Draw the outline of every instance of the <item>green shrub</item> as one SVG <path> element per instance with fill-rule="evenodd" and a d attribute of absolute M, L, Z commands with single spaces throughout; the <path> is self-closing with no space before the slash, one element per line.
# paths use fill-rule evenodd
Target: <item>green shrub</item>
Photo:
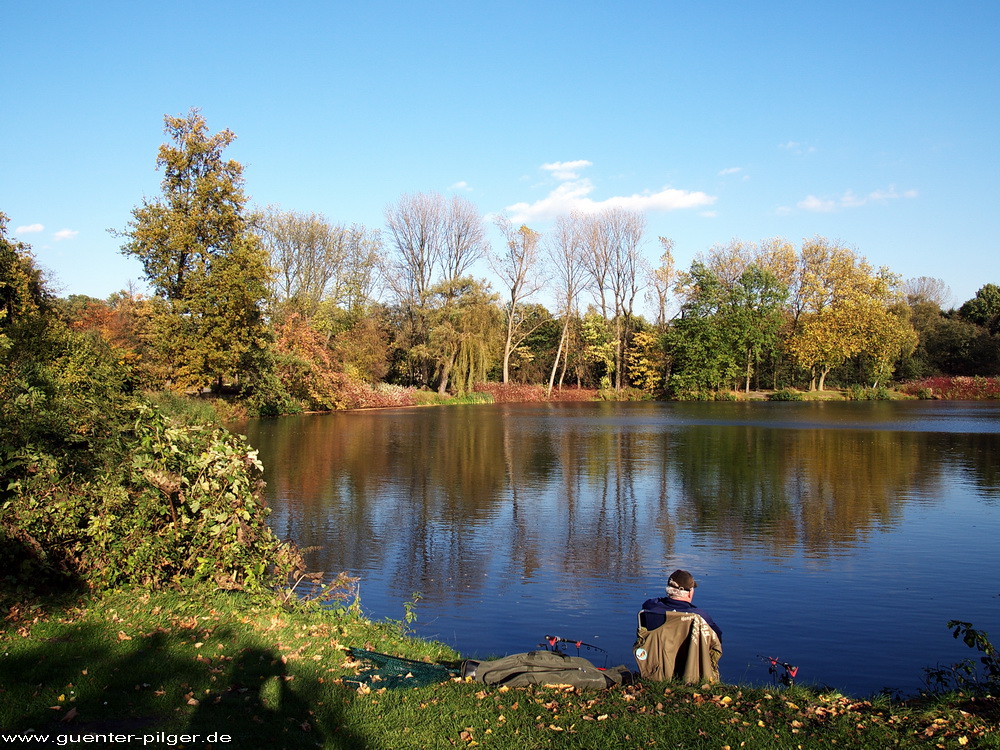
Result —
<path fill-rule="evenodd" d="M 792 389 L 784 388 L 786 389 L 779 389 L 768 395 L 768 400 L 773 401 L 803 401 L 803 394 L 799 391 Z"/>
<path fill-rule="evenodd" d="M 262 469 L 255 452 L 240 438 L 220 428 L 203 425 L 175 426 L 149 404 L 137 404 L 132 413 L 134 419 L 127 461 L 88 478 L 60 471 L 56 461 L 37 454 L 31 471 L 12 484 L 0 518 L 0 532 L 26 552 L 16 570 L 8 572 L 8 583 L 17 584 L 29 576 L 69 578 L 97 588 L 131 584 L 155 587 L 188 579 L 210 580 L 226 588 L 261 589 L 284 580 L 288 573 L 274 564 L 281 558 L 288 567 L 297 564 L 296 555 L 280 542 L 266 524 L 267 509 L 261 501 Z"/>
<path fill-rule="evenodd" d="M 929 692 L 938 693 L 961 691 L 972 693 L 993 693 L 1000 685 L 1000 652 L 989 639 L 987 632 L 976 629 L 971 623 L 952 619 L 947 625 L 955 639 L 961 639 L 968 647 L 979 651 L 982 655 L 978 660 L 979 666 L 971 659 L 966 659 L 954 664 L 924 668 L 925 683 Z"/>
<path fill-rule="evenodd" d="M 865 401 L 890 400 L 891 397 L 887 388 L 880 386 L 873 388 L 855 384 L 848 386 L 845 392 L 845 396 L 846 400 Z"/>

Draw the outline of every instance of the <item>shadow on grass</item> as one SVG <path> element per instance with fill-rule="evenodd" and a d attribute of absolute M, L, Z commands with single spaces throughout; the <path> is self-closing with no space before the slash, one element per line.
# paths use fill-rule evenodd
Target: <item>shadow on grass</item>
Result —
<path fill-rule="evenodd" d="M 63 622 L 34 623 L 29 639 L 9 628 L 0 637 L 0 733 L 31 731 L 51 737 L 49 744 L 32 742 L 36 747 L 58 746 L 56 736 L 111 734 L 134 736 L 133 745 L 149 747 L 177 746 L 179 734 L 199 735 L 183 744 L 188 747 L 351 748 L 365 747 L 364 740 L 344 726 L 345 713 L 350 709 L 351 691 L 322 681 L 289 674 L 280 652 L 269 648 L 232 646 L 240 636 L 225 626 L 213 631 L 209 639 L 195 629 L 155 627 L 150 633 L 126 633 L 117 623 Z"/>

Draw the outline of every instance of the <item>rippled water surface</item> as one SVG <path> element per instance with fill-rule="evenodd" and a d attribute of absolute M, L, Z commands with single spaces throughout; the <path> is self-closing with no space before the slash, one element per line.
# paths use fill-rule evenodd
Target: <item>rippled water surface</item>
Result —
<path fill-rule="evenodd" d="M 800 679 L 863 695 L 889 686 L 908 693 L 920 687 L 923 667 L 973 656 L 945 627 L 949 618 L 969 621 L 1000 639 L 1000 404 L 959 402 L 755 403 L 592 403 L 438 407 L 303 416 L 251 422 L 245 429 L 266 467 L 273 528 L 304 546 L 320 546 L 309 561 L 318 569 L 361 576 L 361 605 L 374 618 L 402 618 L 404 602 L 419 590 L 417 633 L 449 643 L 469 657 L 530 651 L 547 633 L 584 640 L 607 649 L 610 663 L 630 665 L 636 610 L 645 598 L 662 595 L 665 575 L 678 566 L 690 569 L 699 581 L 695 602 L 709 610 L 724 630 L 723 679 L 763 682 L 769 679 L 761 654 L 800 665 Z"/>

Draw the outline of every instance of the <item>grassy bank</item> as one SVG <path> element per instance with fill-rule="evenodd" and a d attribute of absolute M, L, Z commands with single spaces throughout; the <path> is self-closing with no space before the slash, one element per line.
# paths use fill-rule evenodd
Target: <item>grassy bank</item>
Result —
<path fill-rule="evenodd" d="M 160 736 L 145 747 L 392 748 L 599 748 L 648 747 L 720 748 L 1000 747 L 997 701 L 964 697 L 904 703 L 862 700 L 803 689 L 761 689 L 727 685 L 685 687 L 668 684 L 647 684 L 594 692 L 549 688 L 497 688 L 451 680 L 420 688 L 388 689 L 351 682 L 361 667 L 345 650 L 352 646 L 456 666 L 458 655 L 446 647 L 406 637 L 403 622 L 371 623 L 352 611 L 288 610 L 275 600 L 232 592 L 127 592 L 40 608 L 11 606 L 0 639 L 0 729 L 67 737 L 106 733 Z M 231 742 L 205 743 L 211 734 L 230 736 Z"/>

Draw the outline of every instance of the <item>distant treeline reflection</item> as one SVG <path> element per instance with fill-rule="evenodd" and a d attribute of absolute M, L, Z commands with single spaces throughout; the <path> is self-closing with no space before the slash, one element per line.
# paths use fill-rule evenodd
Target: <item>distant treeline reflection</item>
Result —
<path fill-rule="evenodd" d="M 678 425 L 656 415 L 655 405 L 631 405 L 624 415 L 612 404 L 462 407 L 293 417 L 252 425 L 250 435 L 269 470 L 267 494 L 275 506 L 272 527 L 304 546 L 318 545 L 317 565 L 328 571 L 368 569 L 376 556 L 387 574 L 402 581 L 419 581 L 424 593 L 445 593 L 499 574 L 518 581 L 546 565 L 584 580 L 595 574 L 622 581 L 637 576 L 652 541 L 658 550 L 671 550 L 679 533 L 700 537 L 706 546 L 733 554 L 828 557 L 869 541 L 874 531 L 896 526 L 909 503 L 947 503 L 949 485 L 970 483 L 985 503 L 1000 499 L 1000 434 L 772 427 L 765 424 Z"/>

